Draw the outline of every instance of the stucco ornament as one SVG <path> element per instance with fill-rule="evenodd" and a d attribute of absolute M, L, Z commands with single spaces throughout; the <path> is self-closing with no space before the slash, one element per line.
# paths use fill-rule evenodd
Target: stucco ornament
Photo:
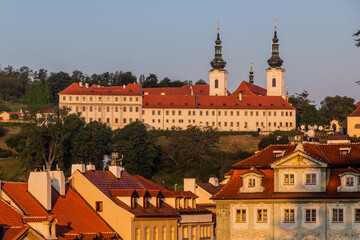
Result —
<path fill-rule="evenodd" d="M 352 238 L 354 240 L 360 240 L 360 232 L 358 232 L 354 234 L 353 233 Z"/>
<path fill-rule="evenodd" d="M 319 240 L 320 233 L 306 232 L 308 233 L 303 234 L 303 240 Z"/>
<path fill-rule="evenodd" d="M 348 239 L 346 237 L 346 233 L 338 232 L 331 232 L 330 235 L 330 240 L 344 240 Z"/>
<path fill-rule="evenodd" d="M 228 220 L 230 217 L 230 211 L 225 209 L 220 209 L 222 210 L 218 210 L 217 215 L 220 221 L 224 221 L 224 222 Z"/>
<path fill-rule="evenodd" d="M 237 240 L 248 240 L 249 238 L 249 234 L 250 233 L 241 231 L 237 231 L 232 234 L 232 239 Z"/>
<path fill-rule="evenodd" d="M 270 240 L 270 234 L 267 232 L 258 232 L 257 234 L 256 232 L 255 239 L 258 240 Z"/>
<path fill-rule="evenodd" d="M 284 240 L 296 240 L 297 232 L 285 232 L 281 234 L 281 239 Z"/>

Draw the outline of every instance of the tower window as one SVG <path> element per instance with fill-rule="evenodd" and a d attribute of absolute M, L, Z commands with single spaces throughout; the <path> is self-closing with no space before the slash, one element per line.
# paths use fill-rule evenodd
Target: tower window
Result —
<path fill-rule="evenodd" d="M 215 89 L 216 87 L 217 89 L 219 84 L 217 78 L 215 81 Z"/>
<path fill-rule="evenodd" d="M 272 87 L 276 87 L 276 79 L 274 77 L 272 80 Z"/>

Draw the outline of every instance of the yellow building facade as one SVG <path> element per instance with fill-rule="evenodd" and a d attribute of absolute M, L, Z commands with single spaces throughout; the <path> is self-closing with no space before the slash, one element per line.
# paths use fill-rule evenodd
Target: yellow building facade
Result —
<path fill-rule="evenodd" d="M 347 117 L 347 127 L 348 135 L 351 137 L 360 137 L 360 102 L 359 102 L 355 105 L 357 105 L 357 109 Z"/>

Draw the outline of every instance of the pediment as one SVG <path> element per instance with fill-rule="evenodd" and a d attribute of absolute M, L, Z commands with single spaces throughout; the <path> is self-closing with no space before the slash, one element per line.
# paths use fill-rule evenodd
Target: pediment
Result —
<path fill-rule="evenodd" d="M 315 158 L 305 153 L 300 151 L 297 151 L 272 163 L 271 166 L 273 168 L 287 168 L 289 167 L 294 168 L 315 167 L 327 167 L 328 165 L 322 161 Z"/>

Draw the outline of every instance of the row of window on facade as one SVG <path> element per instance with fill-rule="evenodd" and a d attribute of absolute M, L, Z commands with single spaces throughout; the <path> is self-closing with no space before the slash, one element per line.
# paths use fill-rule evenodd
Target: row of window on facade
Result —
<path fill-rule="evenodd" d="M 123 107 L 123 112 L 127 112 L 127 108 L 129 111 L 130 112 L 139 112 L 139 107 Z M 89 111 L 89 112 L 93 112 L 93 110 L 96 111 L 101 112 L 102 107 L 100 106 L 96 107 L 90 106 L 88 107 Z M 84 113 L 87 109 L 87 107 L 85 106 L 81 107 L 77 106 L 75 108 L 76 113 L 77 111 L 78 113 L 81 108 Z M 106 107 L 106 112 L 110 112 L 111 107 Z M 119 112 L 119 107 L 114 107 L 115 112 Z M 70 105 L 70 110 L 72 110 L 72 108 Z"/>
<path fill-rule="evenodd" d="M 158 227 L 154 227 L 153 230 L 153 235 L 152 239 L 157 240 L 161 239 L 166 240 L 166 239 L 175 240 L 175 231 L 173 226 L 172 225 L 169 229 L 169 232 L 170 238 L 167 237 L 167 227 L 161 227 L 161 234 Z M 141 230 L 140 228 L 136 228 L 135 231 L 135 239 L 138 240 L 142 239 L 149 240 L 150 240 L 150 228 L 145 228 L 143 233 L 142 232 L 141 234 Z M 144 238 L 140 237 L 142 236 L 142 233 L 144 236 Z M 160 233 L 162 236 L 162 238 L 160 238 Z"/>
<path fill-rule="evenodd" d="M 211 112 L 211 116 L 215 116 L 215 111 L 204 111 L 200 110 L 199 112 L 199 116 L 210 116 L 210 112 Z M 224 116 L 228 116 L 228 112 L 229 112 L 229 116 L 235 116 L 235 112 L 236 112 L 236 116 L 240 116 L 240 111 L 229 111 L 225 110 L 223 113 Z M 176 110 L 166 110 L 164 115 L 170 115 L 170 112 L 174 117 L 176 114 Z M 281 111 L 281 116 L 292 116 L 292 112 L 290 111 Z M 259 116 L 260 112 L 258 111 L 249 111 L 249 116 Z M 188 116 L 196 116 L 196 111 L 192 110 L 194 111 L 189 110 L 188 112 Z M 181 116 L 182 115 L 182 111 L 178 110 L 176 115 Z M 152 115 L 156 115 L 156 110 L 152 110 Z M 157 115 L 161 115 L 161 110 L 157 110 Z M 248 111 L 244 111 L 244 116 L 248 116 Z M 266 117 L 266 111 L 262 111 L 262 115 Z M 272 111 L 268 111 L 268 116 L 272 116 Z M 273 116 L 277 116 L 277 112 L 273 110 Z M 222 115 L 222 111 L 218 111 L 218 116 Z M 145 111 L 143 111 L 142 114 L 145 115 Z"/>
<path fill-rule="evenodd" d="M 139 101 L 139 97 L 120 97 L 115 97 L 114 100 L 115 102 L 119 102 L 119 100 L 121 101 L 121 98 L 123 99 L 122 101 L 125 102 L 132 102 L 134 99 L 136 103 L 137 102 Z M 96 100 L 96 97 L 89 96 L 88 99 L 88 101 L 94 101 Z M 80 101 L 80 97 L 79 96 L 75 96 L 75 101 Z M 87 101 L 87 97 L 83 96 L 81 99 L 83 100 L 81 101 Z M 111 101 L 111 97 L 106 97 L 106 101 L 109 102 Z M 72 96 L 68 96 L 69 101 L 73 101 L 73 97 Z M 98 101 L 102 101 L 102 97 L 100 95 L 98 98 L 97 96 Z M 63 96 L 63 101 L 66 101 L 66 96 Z"/>
<path fill-rule="evenodd" d="M 197 240 L 197 227 L 195 226 L 184 226 L 182 229 L 182 239 L 185 240 L 191 239 L 192 240 Z M 200 239 L 209 238 L 210 238 L 211 234 L 210 233 L 211 229 L 210 226 L 200 226 Z"/>
<path fill-rule="evenodd" d="M 139 120 L 138 118 L 133 118 L 135 119 L 131 118 L 127 119 L 128 118 L 123 118 L 123 122 L 124 124 L 131 123 L 131 122 Z M 119 118 L 114 118 L 114 123 L 116 124 L 120 123 Z M 106 119 L 105 123 L 110 124 L 110 118 L 106 118 Z M 96 119 L 90 118 L 89 119 L 90 122 L 95 121 L 96 121 Z M 97 120 L 98 122 L 102 122 L 102 118 L 98 118 Z"/>
<path fill-rule="evenodd" d="M 304 212 L 304 223 L 314 223 L 318 222 L 318 214 L 319 210 L 314 208 L 307 208 Z M 282 210 L 283 217 L 282 218 L 283 223 L 295 223 L 296 216 L 296 212 L 295 208 L 288 208 Z M 332 208 L 331 211 L 331 221 L 334 223 L 344 223 L 344 208 Z M 260 209 L 256 209 L 256 217 L 255 219 L 257 223 L 268 223 L 268 209 L 262 209 L 258 208 Z M 247 216 L 247 209 L 236 209 L 236 223 L 245 223 L 248 221 Z M 353 223 L 360 223 L 360 208 L 356 208 L 354 210 Z"/>
<path fill-rule="evenodd" d="M 207 121 L 205 122 L 201 121 L 197 121 L 194 119 L 188 119 L 188 123 L 191 124 L 197 124 L 195 123 L 201 124 L 205 124 L 206 126 L 210 126 L 215 127 L 215 122 L 213 121 L 211 122 Z M 240 122 L 218 122 L 218 126 L 222 126 L 226 127 L 231 126 L 229 127 L 234 127 L 236 123 L 236 127 L 240 127 Z M 272 122 L 274 123 L 268 122 L 268 126 L 271 127 L 283 127 L 283 122 L 279 122 L 278 126 L 277 123 L 278 122 Z M 256 127 L 261 127 L 265 128 L 265 123 L 263 122 L 256 122 Z M 168 123 L 176 123 L 176 120 L 174 119 L 166 119 L 165 122 Z M 293 126 L 292 122 L 285 122 L 284 125 L 286 127 L 291 127 Z M 152 123 L 161 123 L 161 119 L 152 119 Z M 184 120 L 182 119 L 178 119 L 177 122 L 180 123 L 184 123 Z M 244 128 L 248 128 L 248 122 L 244 122 Z"/>

